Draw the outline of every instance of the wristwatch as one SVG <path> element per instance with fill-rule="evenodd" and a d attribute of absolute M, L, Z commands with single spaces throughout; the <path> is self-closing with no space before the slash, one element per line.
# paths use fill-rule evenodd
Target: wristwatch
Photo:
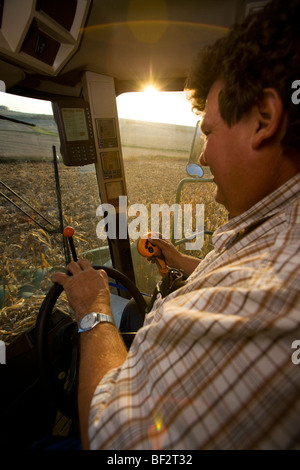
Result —
<path fill-rule="evenodd" d="M 100 323 L 104 323 L 104 322 L 113 324 L 115 325 L 114 321 L 112 317 L 106 314 L 102 313 L 91 312 L 84 316 L 79 322 L 78 332 L 80 333 L 85 332 L 90 330 L 95 326 Z"/>

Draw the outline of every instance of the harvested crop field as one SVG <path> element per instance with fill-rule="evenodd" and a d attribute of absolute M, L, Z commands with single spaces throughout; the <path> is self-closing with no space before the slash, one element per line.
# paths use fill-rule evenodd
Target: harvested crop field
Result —
<path fill-rule="evenodd" d="M 54 164 L 50 161 L 43 162 L 1 161 L 0 166 L 1 181 L 8 187 L 1 185 L 0 206 L 1 228 L 0 251 L 2 261 L 0 271 L 0 339 L 8 344 L 25 330 L 34 324 L 39 307 L 51 283 L 51 273 L 65 265 L 61 233 L 48 233 L 59 228 L 58 192 L 54 176 Z M 73 225 L 76 231 L 75 244 L 79 255 L 104 246 L 103 265 L 107 260 L 106 241 L 98 240 L 96 233 L 97 222 L 96 210 L 100 203 L 94 167 L 66 167 L 60 162 L 58 166 L 64 225 Z M 150 158 L 126 158 L 124 162 L 128 196 L 128 204 L 144 204 L 150 213 L 152 204 L 175 204 L 177 184 L 186 176 L 185 167 L 186 159 L 154 156 Z M 210 183 L 187 183 L 182 186 L 181 202 L 187 204 L 192 202 L 204 204 L 205 228 L 213 231 L 226 220 L 227 215 L 223 208 L 214 202 L 214 185 Z M 151 292 L 157 274 L 146 260 L 137 259 L 136 276 L 138 287 L 142 290 Z M 212 248 L 209 237 L 205 237 L 205 244 L 200 252 L 190 251 L 191 255 L 204 256 Z M 23 203 L 20 197 L 34 207 L 47 221 Z M 25 214 L 6 199 L 8 198 L 25 210 Z M 7 187 L 14 191 L 17 195 L 13 194 Z M 185 248 L 181 244 L 179 249 Z M 136 262 L 136 253 L 133 253 Z"/>

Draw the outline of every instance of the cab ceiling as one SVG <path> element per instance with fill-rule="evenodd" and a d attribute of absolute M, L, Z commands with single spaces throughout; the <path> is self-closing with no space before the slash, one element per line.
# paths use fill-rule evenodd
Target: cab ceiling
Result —
<path fill-rule="evenodd" d="M 51 77 L 28 70 L 24 70 L 11 62 L 7 63 L 2 59 L 0 65 L 1 77 L 7 85 L 7 91 L 38 97 L 50 97 L 56 94 L 75 96 L 80 95 L 80 75 L 86 70 L 114 77 L 117 94 L 127 91 L 139 91 L 149 80 L 164 90 L 181 90 L 193 59 L 202 46 L 211 43 L 226 33 L 230 26 L 245 16 L 246 0 L 93 0 L 79 48 L 56 77 Z"/>

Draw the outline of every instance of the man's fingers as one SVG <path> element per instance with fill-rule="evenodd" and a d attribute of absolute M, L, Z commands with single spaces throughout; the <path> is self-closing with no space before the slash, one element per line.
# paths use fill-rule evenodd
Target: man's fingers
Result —
<path fill-rule="evenodd" d="M 84 259 L 81 259 L 76 262 L 73 261 L 67 265 L 66 270 L 68 274 L 74 275 L 90 268 L 91 264 L 88 260 Z M 62 284 L 69 278 L 69 276 L 61 272 L 56 272 L 52 277 L 52 281 L 57 283 Z"/>
<path fill-rule="evenodd" d="M 153 244 L 153 245 L 158 247 L 159 248 L 165 247 L 166 245 L 166 241 L 168 240 L 164 239 L 151 238 L 151 239 L 148 240 Z"/>
<path fill-rule="evenodd" d="M 52 278 L 52 282 L 57 283 L 63 285 L 63 284 L 68 276 L 65 274 L 61 272 L 56 272 L 58 273 L 53 274 Z"/>
<path fill-rule="evenodd" d="M 66 267 L 66 271 L 73 275 L 74 275 L 82 270 L 78 262 L 71 261 Z"/>
<path fill-rule="evenodd" d="M 91 267 L 91 263 L 87 260 L 85 259 L 81 259 L 76 262 L 73 261 L 67 265 L 66 270 L 69 272 L 74 275 L 78 273 L 83 270 L 85 270 Z"/>
<path fill-rule="evenodd" d="M 82 270 L 89 269 L 91 266 L 91 262 L 86 259 L 81 259 L 77 261 L 79 262 L 78 263 L 80 267 Z"/>

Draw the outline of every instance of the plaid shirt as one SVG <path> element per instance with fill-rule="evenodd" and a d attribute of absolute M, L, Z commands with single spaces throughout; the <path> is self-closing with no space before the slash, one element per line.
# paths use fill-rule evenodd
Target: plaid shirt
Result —
<path fill-rule="evenodd" d="M 101 381 L 95 392 L 91 408 L 89 429 L 91 448 L 118 449 L 275 449 L 298 448 L 300 441 L 300 365 L 297 352 L 297 339 L 300 347 L 300 176 L 299 174 L 241 215 L 232 219 L 214 233 L 214 249 L 199 265 L 182 288 L 163 299 L 156 301 L 153 310 L 148 314 L 143 328 L 138 332 L 124 364 L 108 373 Z"/>

